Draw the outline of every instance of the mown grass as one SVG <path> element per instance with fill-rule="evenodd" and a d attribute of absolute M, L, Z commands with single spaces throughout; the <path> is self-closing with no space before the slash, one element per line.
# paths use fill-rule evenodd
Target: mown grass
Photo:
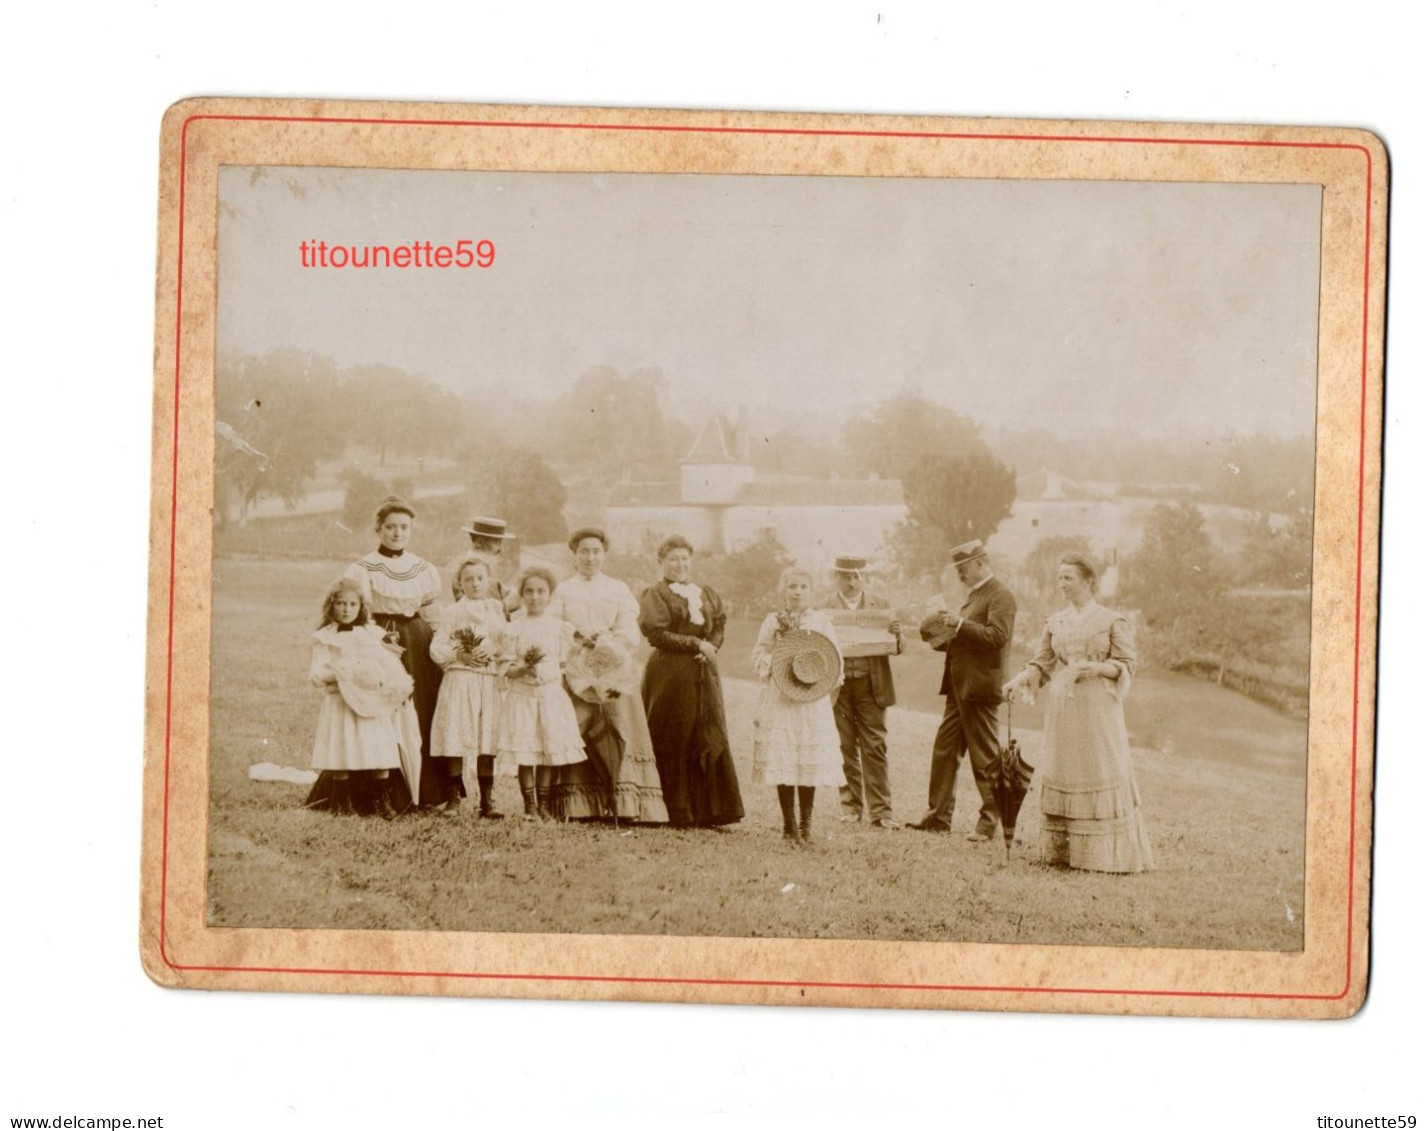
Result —
<path fill-rule="evenodd" d="M 1160 868 L 1152 874 L 1122 877 L 1054 870 L 1034 861 L 1038 821 L 1033 787 L 1010 864 L 998 846 L 965 843 L 977 802 L 966 770 L 959 785 L 955 835 L 939 836 L 837 823 L 834 791 L 820 791 L 816 845 L 806 849 L 784 847 L 772 789 L 751 782 L 751 715 L 757 690 L 742 677 L 752 627 L 732 626 L 723 662 L 731 735 L 748 815 L 743 825 L 721 832 L 479 821 L 470 809 L 453 819 L 414 813 L 391 823 L 305 811 L 302 787 L 249 782 L 247 766 L 260 761 L 307 765 L 318 699 L 305 685 L 307 642 L 321 594 L 343 563 L 220 558 L 215 566 L 213 722 L 209 918 L 214 925 L 897 939 L 1290 950 L 1302 948 L 1304 750 L 1299 726 L 1231 692 L 1186 680 L 1140 680 L 1132 697 L 1151 701 L 1130 727 L 1159 726 L 1164 739 L 1134 756 Z M 904 705 L 890 714 L 892 789 L 898 818 L 919 816 L 937 713 L 940 656 L 913 654 L 897 662 L 898 691 Z M 1017 730 L 1034 762 L 1040 741 L 1029 710 L 1017 712 Z M 519 806 L 513 780 L 499 780 L 496 800 L 512 814 Z"/>

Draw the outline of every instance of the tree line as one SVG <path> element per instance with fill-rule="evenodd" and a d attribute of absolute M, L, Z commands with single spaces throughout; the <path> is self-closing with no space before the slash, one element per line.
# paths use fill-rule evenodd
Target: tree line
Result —
<path fill-rule="evenodd" d="M 1295 653 L 1306 603 L 1234 602 L 1233 590 L 1253 586 L 1292 591 L 1307 587 L 1311 569 L 1312 442 L 1228 435 L 1179 443 L 1121 436 L 1066 438 L 1035 433 L 1019 448 L 1005 432 L 988 437 L 975 422 L 913 389 L 904 389 L 850 416 L 837 434 L 817 436 L 790 427 L 759 436 L 749 458 L 762 471 L 900 480 L 907 513 L 883 547 L 895 574 L 910 588 L 934 584 L 953 544 L 991 537 L 1010 512 L 1020 483 L 1046 467 L 1088 479 L 1103 474 L 1122 481 L 1122 494 L 1139 493 L 1135 480 L 1195 485 L 1195 497 L 1234 503 L 1248 510 L 1233 556 L 1211 539 L 1202 512 L 1186 498 L 1168 499 L 1152 509 L 1140 549 L 1122 562 L 1118 603 L 1139 612 L 1148 651 L 1167 666 L 1190 666 L 1206 655 L 1268 662 L 1292 639 Z M 353 531 L 364 527 L 379 498 L 393 490 L 414 495 L 419 484 L 385 472 L 389 459 L 428 460 L 464 485 L 460 496 L 423 503 L 423 511 L 453 530 L 470 506 L 507 517 L 528 543 L 564 540 L 566 509 L 575 495 L 585 511 L 601 506 L 610 485 L 623 480 L 675 484 L 694 432 L 670 410 L 669 384 L 659 369 L 590 368 L 556 398 L 524 396 L 517 381 L 460 396 L 421 375 L 378 364 L 340 368 L 321 354 L 287 351 L 220 359 L 217 385 L 216 522 L 241 521 L 263 495 L 295 504 L 303 498 L 319 468 L 358 447 L 370 457 L 341 471 L 342 521 Z M 706 576 L 739 608 L 762 609 L 789 557 L 771 531 L 753 543 L 704 562 Z M 1044 539 L 1018 568 L 1032 604 L 1053 604 L 1054 560 L 1066 549 L 1087 547 L 1085 538 Z M 631 571 L 653 577 L 652 546 L 624 548 Z"/>

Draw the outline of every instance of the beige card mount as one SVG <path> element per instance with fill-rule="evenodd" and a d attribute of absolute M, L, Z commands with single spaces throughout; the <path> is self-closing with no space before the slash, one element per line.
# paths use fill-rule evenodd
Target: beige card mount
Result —
<path fill-rule="evenodd" d="M 1387 182 L 1386 151 L 1372 134 L 1338 129 L 254 100 L 190 100 L 169 110 L 161 135 L 141 956 L 150 977 L 170 987 L 963 1009 L 1327 1018 L 1357 1011 L 1367 986 Z M 409 669 L 456 605 L 455 565 L 493 518 L 512 536 L 480 546 L 509 599 L 576 575 L 569 534 L 599 528 L 603 596 L 556 601 L 570 623 L 634 642 L 644 688 L 578 707 L 586 761 L 535 799 L 562 820 L 526 819 L 514 763 L 539 761 L 572 698 L 558 687 L 456 672 L 415 685 L 424 769 L 396 739 L 406 716 L 357 715 L 325 677 L 317 631 L 336 580 L 355 575 Z M 944 614 L 953 666 L 973 663 L 978 607 L 947 566 L 949 547 L 976 537 L 1017 608 L 1005 680 L 1040 653 L 1047 674 L 1097 662 L 991 718 L 1035 771 L 1011 840 L 975 840 L 984 735 L 946 793 L 947 752 L 988 706 L 961 694 L 917 629 Z M 866 557 L 861 593 L 884 600 L 905 636 L 900 654 L 848 660 L 841 691 L 859 763 L 837 750 L 831 696 L 790 707 L 756 661 L 758 638 L 803 571 L 814 601 L 838 607 L 837 555 Z M 679 634 L 657 615 L 669 536 L 686 540 L 706 624 Z M 777 782 L 815 782 L 808 840 L 784 837 Z M 373 513 L 388 494 L 415 511 L 408 544 L 383 557 Z M 1093 608 L 1059 559 L 1080 551 L 1099 574 Z M 510 712 L 541 696 L 539 755 Z M 479 806 L 482 749 L 498 754 L 489 819 Z M 833 782 L 860 764 L 865 787 L 841 794 Z M 490 733 L 450 719 L 488 709 Z M 878 719 L 885 723 L 885 788 L 878 786 Z"/>

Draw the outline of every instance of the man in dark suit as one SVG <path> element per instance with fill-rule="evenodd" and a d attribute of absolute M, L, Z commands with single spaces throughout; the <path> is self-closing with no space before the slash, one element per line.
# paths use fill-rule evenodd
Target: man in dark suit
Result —
<path fill-rule="evenodd" d="M 930 616 L 921 624 L 921 637 L 946 656 L 941 692 L 946 698 L 945 711 L 933 744 L 929 790 L 929 809 L 925 816 L 911 827 L 926 831 L 949 832 L 954 804 L 955 781 L 963 753 L 969 753 L 972 770 L 982 803 L 974 831 L 966 839 L 987 842 L 996 832 L 998 820 L 992 781 L 999 753 L 998 738 L 999 711 L 1017 605 L 1009 589 L 992 575 L 982 542 L 974 540 L 954 548 L 950 554 L 959 579 L 969 592 L 958 613 L 943 611 Z"/>
<path fill-rule="evenodd" d="M 866 817 L 874 827 L 893 829 L 898 826 L 893 819 L 887 769 L 886 732 L 886 709 L 896 702 L 889 660 L 886 655 L 844 658 L 844 681 L 834 704 L 834 715 L 839 734 L 846 784 L 839 789 L 844 820 L 859 821 Z M 830 610 L 888 609 L 887 599 L 864 591 L 865 557 L 838 556 L 832 569 L 839 589 L 818 605 Z M 894 618 L 888 628 L 895 640 L 895 655 L 902 651 L 901 623 Z"/>

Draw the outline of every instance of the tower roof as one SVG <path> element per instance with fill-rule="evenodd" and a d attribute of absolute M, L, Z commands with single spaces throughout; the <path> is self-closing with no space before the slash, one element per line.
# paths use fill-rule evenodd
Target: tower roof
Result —
<path fill-rule="evenodd" d="M 711 412 L 705 419 L 689 452 L 680 463 L 687 464 L 733 464 L 741 462 L 732 455 L 733 446 L 730 427 L 719 413 Z"/>

